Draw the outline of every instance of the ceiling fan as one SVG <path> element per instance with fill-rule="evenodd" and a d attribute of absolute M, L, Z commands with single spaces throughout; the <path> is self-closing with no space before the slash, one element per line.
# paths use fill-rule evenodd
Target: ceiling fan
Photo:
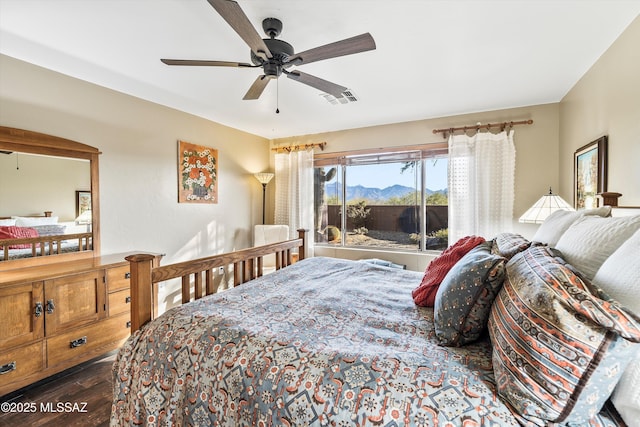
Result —
<path fill-rule="evenodd" d="M 230 0 L 207 0 L 210 4 L 247 44 L 251 49 L 251 63 L 209 60 L 160 59 L 166 65 L 191 66 L 217 66 L 247 68 L 262 68 L 264 73 L 256 79 L 243 98 L 245 100 L 253 100 L 259 98 L 270 80 L 276 79 L 283 73 L 289 78 L 310 86 L 340 99 L 348 88 L 297 70 L 287 70 L 293 66 L 298 66 L 326 59 L 368 51 L 376 48 L 375 42 L 370 34 L 366 33 L 339 41 L 321 46 L 299 53 L 295 53 L 293 46 L 285 41 L 275 38 L 282 32 L 282 22 L 275 18 L 267 18 L 263 20 L 262 26 L 269 39 L 262 39 L 236 1 Z"/>

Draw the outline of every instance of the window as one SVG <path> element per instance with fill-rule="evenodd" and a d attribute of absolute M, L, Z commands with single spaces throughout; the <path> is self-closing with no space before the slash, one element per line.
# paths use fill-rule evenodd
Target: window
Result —
<path fill-rule="evenodd" d="M 319 154 L 314 161 L 315 173 L 315 242 L 319 245 L 334 245 L 354 247 L 368 247 L 377 249 L 418 250 L 439 250 L 447 247 L 448 210 L 447 171 L 447 154 L 446 144 L 433 144 L 433 146 L 414 147 L 384 152 L 359 152 Z"/>

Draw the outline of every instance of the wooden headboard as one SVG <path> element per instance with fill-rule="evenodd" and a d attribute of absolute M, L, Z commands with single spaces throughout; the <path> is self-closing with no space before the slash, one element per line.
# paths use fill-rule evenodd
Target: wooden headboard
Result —
<path fill-rule="evenodd" d="M 44 215 L 18 215 L 22 217 L 34 218 L 51 217 L 52 215 L 52 211 L 44 211 Z M 0 216 L 0 219 L 12 219 L 12 216 Z"/>

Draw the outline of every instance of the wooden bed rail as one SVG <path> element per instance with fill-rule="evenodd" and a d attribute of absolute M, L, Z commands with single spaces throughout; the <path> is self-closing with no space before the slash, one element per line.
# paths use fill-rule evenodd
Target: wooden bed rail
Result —
<path fill-rule="evenodd" d="M 10 246 L 27 244 L 31 246 L 32 257 L 60 254 L 62 247 L 61 242 L 69 240 L 77 240 L 78 244 L 78 252 L 92 250 L 92 232 L 84 233 L 79 233 L 22 238 L 4 239 L 0 240 L 0 247 L 3 253 L 2 259 L 5 261 L 8 260 L 10 255 L 9 251 Z M 41 251 L 38 253 L 38 248 Z"/>
<path fill-rule="evenodd" d="M 195 300 L 214 293 L 213 273 L 216 268 L 233 265 L 234 275 L 234 287 L 263 275 L 263 257 L 275 253 L 276 261 L 276 269 L 283 268 L 293 263 L 292 250 L 298 248 L 299 259 L 305 259 L 305 249 L 306 230 L 299 229 L 297 239 L 248 248 L 234 252 L 216 255 L 163 266 L 154 267 L 153 263 L 156 257 L 149 254 L 137 254 L 128 256 L 124 259 L 130 262 L 131 284 L 131 329 L 132 333 L 151 320 L 153 311 L 153 285 L 171 279 L 182 278 L 182 304 L 191 301 L 192 287 Z"/>

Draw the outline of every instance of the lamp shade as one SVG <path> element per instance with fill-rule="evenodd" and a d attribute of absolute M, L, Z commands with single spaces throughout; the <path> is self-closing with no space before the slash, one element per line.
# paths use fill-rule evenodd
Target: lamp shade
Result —
<path fill-rule="evenodd" d="M 91 224 L 92 220 L 92 211 L 90 210 L 85 210 L 83 213 L 78 216 L 75 220 L 76 224 Z"/>
<path fill-rule="evenodd" d="M 262 184 L 266 185 L 272 179 L 274 175 L 273 173 L 258 173 L 254 174 L 255 178 Z"/>
<path fill-rule="evenodd" d="M 574 211 L 575 209 L 559 196 L 553 194 L 550 187 L 549 192 L 550 193 L 543 196 L 519 218 L 519 223 L 542 223 L 552 213 L 559 210 Z"/>

